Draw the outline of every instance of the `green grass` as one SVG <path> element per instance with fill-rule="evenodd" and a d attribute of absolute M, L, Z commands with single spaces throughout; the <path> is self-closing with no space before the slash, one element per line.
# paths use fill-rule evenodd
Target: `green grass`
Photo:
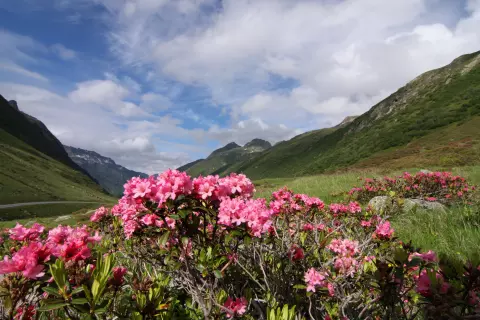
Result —
<path fill-rule="evenodd" d="M 419 247 L 423 250 L 434 250 L 442 257 L 464 261 L 470 260 L 476 264 L 480 263 L 480 212 L 477 206 L 451 208 L 445 212 L 426 211 L 420 210 L 394 217 L 391 221 L 395 231 L 395 235 L 405 242 L 411 241 L 414 246 Z"/>
<path fill-rule="evenodd" d="M 397 236 L 406 243 L 411 240 L 413 245 L 424 250 L 435 250 L 440 256 L 464 260 L 469 259 L 480 262 L 480 213 L 478 204 L 473 206 L 451 208 L 445 213 L 420 211 L 396 216 L 391 219 Z M 420 168 L 412 168 L 407 170 L 359 170 L 341 173 L 320 175 L 297 178 L 287 178 L 265 179 L 255 181 L 258 197 L 270 197 L 272 192 L 286 186 L 296 192 L 319 197 L 327 203 L 334 201 L 341 201 L 344 197 L 340 192 L 347 191 L 352 187 L 362 183 L 358 181 L 358 177 L 380 177 L 386 175 L 392 176 L 397 175 L 404 171 L 417 172 Z M 426 168 L 432 170 L 439 170 L 446 169 L 464 177 L 472 184 L 480 185 L 480 166 L 471 166 L 467 167 L 443 168 Z"/>
<path fill-rule="evenodd" d="M 88 177 L 82 173 L 75 170 L 62 163 L 47 156 L 0 129 L 0 162 L 1 166 L 0 175 L 0 204 L 5 204 L 27 202 L 58 200 L 87 201 L 112 202 L 114 198 L 102 191 L 101 187 L 96 184 Z"/>
<path fill-rule="evenodd" d="M 101 203 L 95 204 L 53 204 L 29 206 L 6 209 L 0 209 L 0 228 L 11 228 L 18 222 L 25 225 L 30 225 L 35 222 L 40 223 L 48 227 L 53 227 L 59 224 L 66 225 L 71 225 L 87 223 L 90 216 L 91 212 L 102 205 L 111 206 L 113 203 Z"/>

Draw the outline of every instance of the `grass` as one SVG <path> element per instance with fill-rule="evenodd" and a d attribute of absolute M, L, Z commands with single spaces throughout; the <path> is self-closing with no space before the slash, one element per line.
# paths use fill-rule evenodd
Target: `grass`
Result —
<path fill-rule="evenodd" d="M 18 222 L 25 225 L 30 225 L 35 222 L 40 223 L 48 227 L 53 227 L 59 224 L 68 225 L 87 223 L 91 212 L 102 205 L 111 206 L 111 203 L 93 203 L 87 204 L 53 204 L 29 206 L 6 209 L 0 209 L 0 228 L 11 228 Z"/>
<path fill-rule="evenodd" d="M 440 256 L 463 260 L 470 259 L 476 262 L 480 262 L 480 211 L 478 205 L 450 208 L 446 213 L 427 211 L 417 211 L 391 218 L 397 237 L 406 242 L 411 240 L 413 245 L 424 250 L 435 250 Z M 297 178 L 262 179 L 255 182 L 258 197 L 270 197 L 272 192 L 286 186 L 296 192 L 319 197 L 327 203 L 334 201 L 340 201 L 344 198 L 343 191 L 347 191 L 352 187 L 359 184 L 358 177 L 376 177 L 397 175 L 403 171 L 417 172 L 419 167 L 406 170 L 359 170 L 333 174 L 328 174 Z M 431 170 L 447 170 L 467 178 L 471 184 L 480 185 L 480 166 L 470 166 L 468 167 L 440 168 L 427 168 Z"/>
<path fill-rule="evenodd" d="M 0 161 L 1 165 L 0 176 L 0 204 L 5 204 L 27 202 L 58 200 L 87 201 L 112 202 L 114 198 L 102 191 L 101 187 L 96 184 L 89 178 L 85 175 L 71 168 L 64 164 L 49 157 L 26 144 L 4 131 L 0 129 Z"/>
<path fill-rule="evenodd" d="M 426 211 L 420 210 L 395 217 L 391 220 L 397 236 L 405 242 L 411 241 L 414 246 L 422 248 L 424 250 L 433 250 L 441 255 L 441 257 L 459 260 L 463 261 L 470 260 L 476 264 L 480 263 L 480 253 L 479 249 L 480 239 L 480 212 L 478 207 L 474 206 L 461 207 L 452 208 L 444 212 Z"/>

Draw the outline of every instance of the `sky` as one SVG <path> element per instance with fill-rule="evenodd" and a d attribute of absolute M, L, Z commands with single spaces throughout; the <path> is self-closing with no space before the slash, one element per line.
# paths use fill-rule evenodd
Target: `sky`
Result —
<path fill-rule="evenodd" d="M 38 118 L 65 144 L 98 152 L 131 169 L 152 174 L 207 156 L 212 150 L 233 141 L 242 145 L 257 137 L 276 143 L 306 131 L 337 125 L 347 116 L 361 114 L 423 72 L 446 65 L 460 55 L 480 50 L 480 0 L 76 0 L 6 0 L 0 3 L 0 93 L 8 100 L 16 100 L 21 110 Z"/>

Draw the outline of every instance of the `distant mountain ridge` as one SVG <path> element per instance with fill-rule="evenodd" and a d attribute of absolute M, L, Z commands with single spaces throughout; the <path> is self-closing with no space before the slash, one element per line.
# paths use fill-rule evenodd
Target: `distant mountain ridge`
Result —
<path fill-rule="evenodd" d="M 115 161 L 110 158 L 101 155 L 96 152 L 69 146 L 64 146 L 70 158 L 77 164 L 85 170 L 99 182 L 101 186 L 113 195 L 121 196 L 123 192 L 123 186 L 126 181 L 135 176 L 146 177 L 149 175 L 139 172 L 133 171 L 115 163 Z"/>
<path fill-rule="evenodd" d="M 234 142 L 229 143 L 223 147 L 215 150 L 205 159 L 200 159 L 184 165 L 178 168 L 178 170 L 186 172 L 193 176 L 215 174 L 223 175 L 230 170 L 230 167 L 236 164 L 252 158 L 258 154 L 272 147 L 269 141 L 259 139 L 254 139 L 243 146 L 243 147 Z"/>

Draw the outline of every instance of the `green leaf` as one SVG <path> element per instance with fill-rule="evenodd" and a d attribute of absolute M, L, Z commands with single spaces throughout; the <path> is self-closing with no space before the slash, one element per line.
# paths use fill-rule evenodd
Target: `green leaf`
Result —
<path fill-rule="evenodd" d="M 57 288 L 47 287 L 43 287 L 42 290 L 48 293 L 49 294 L 50 294 L 57 297 L 61 297 L 61 295 L 59 293 Z"/>
<path fill-rule="evenodd" d="M 67 306 L 70 304 L 67 302 L 62 303 L 48 304 L 39 308 L 38 311 L 42 312 L 45 311 L 49 311 L 61 308 L 65 306 Z"/>
<path fill-rule="evenodd" d="M 72 300 L 72 304 L 77 305 L 81 305 L 89 303 L 87 302 L 89 301 L 85 298 L 77 298 Z"/>
<path fill-rule="evenodd" d="M 164 233 L 159 239 L 159 245 L 161 246 L 165 246 L 165 244 L 166 244 L 168 240 L 170 235 L 170 231 L 168 231 Z"/>
<path fill-rule="evenodd" d="M 294 285 L 293 288 L 296 289 L 306 289 L 306 286 L 301 284 L 296 284 L 298 285 Z"/>
<path fill-rule="evenodd" d="M 171 214 L 173 215 L 169 215 L 170 218 L 175 220 L 179 220 L 180 218 L 180 216 L 176 214 Z"/>
<path fill-rule="evenodd" d="M 223 276 L 221 272 L 221 271 L 218 270 L 214 270 L 214 274 L 216 278 L 221 279 Z"/>
<path fill-rule="evenodd" d="M 79 293 L 85 290 L 84 289 L 83 287 L 78 287 L 72 291 L 71 294 L 74 295 Z"/>

